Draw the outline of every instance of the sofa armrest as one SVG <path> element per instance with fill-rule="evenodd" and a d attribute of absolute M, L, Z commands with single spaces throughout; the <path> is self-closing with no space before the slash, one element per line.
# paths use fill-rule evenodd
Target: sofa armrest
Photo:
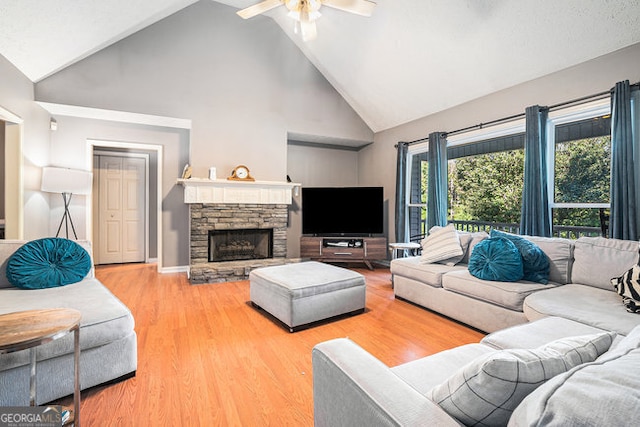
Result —
<path fill-rule="evenodd" d="M 312 353 L 314 406 L 314 419 L 316 427 L 332 426 L 429 426 L 459 426 L 460 424 L 436 405 L 397 376 L 384 364 L 349 339 L 343 338 L 321 343 L 315 346 Z"/>

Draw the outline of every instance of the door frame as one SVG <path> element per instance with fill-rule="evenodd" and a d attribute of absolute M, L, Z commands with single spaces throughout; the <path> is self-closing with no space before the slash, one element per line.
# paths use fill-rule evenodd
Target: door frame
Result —
<path fill-rule="evenodd" d="M 87 161 L 86 168 L 93 172 L 93 158 L 94 150 L 102 148 L 115 148 L 139 150 L 151 151 L 155 151 L 157 155 L 157 172 L 156 177 L 157 183 L 156 206 L 155 206 L 157 218 L 157 271 L 162 273 L 163 265 L 163 238 L 162 229 L 163 219 L 162 215 L 163 167 L 163 145 L 127 142 L 92 139 L 87 139 L 87 153 L 86 157 Z M 87 225 L 86 236 L 93 236 L 93 197 L 86 197 L 86 223 Z M 147 235 L 147 245 L 149 239 Z M 146 256 L 148 258 L 148 250 Z"/>
<path fill-rule="evenodd" d="M 23 128 L 24 120 L 20 117 L 0 106 L 0 119 L 6 123 L 5 127 L 5 189 L 4 193 L 5 201 L 5 239 L 16 239 L 20 240 L 24 239 L 24 206 L 23 189 L 24 185 L 23 176 L 23 161 L 22 148 Z M 10 186 L 6 185 L 9 182 L 15 182 L 16 186 Z"/>
<path fill-rule="evenodd" d="M 145 165 L 145 181 L 144 185 L 145 189 L 144 212 L 145 219 L 144 240 L 144 248 L 145 252 L 144 257 L 144 263 L 150 263 L 149 250 L 149 242 L 150 238 L 149 233 L 149 214 L 150 210 L 149 201 L 149 177 L 149 154 L 145 153 L 137 153 L 117 151 L 105 151 L 93 148 L 93 156 L 127 157 L 128 158 L 140 158 L 144 159 Z M 96 203 L 96 199 L 99 195 L 96 191 L 92 191 L 93 207 Z M 95 239 L 97 235 L 92 235 L 94 242 L 97 240 L 98 245 L 101 244 L 100 239 Z M 94 190 L 96 189 L 95 180 L 94 178 Z M 99 215 L 99 211 L 94 213 Z"/>

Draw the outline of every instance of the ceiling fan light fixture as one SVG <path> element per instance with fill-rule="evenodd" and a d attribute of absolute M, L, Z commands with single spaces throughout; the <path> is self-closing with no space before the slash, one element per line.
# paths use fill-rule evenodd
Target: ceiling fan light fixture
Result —
<path fill-rule="evenodd" d="M 295 33 L 302 32 L 304 41 L 312 40 L 317 37 L 317 30 L 315 21 L 322 16 L 319 11 L 323 4 L 329 7 L 340 10 L 364 16 L 371 16 L 376 3 L 369 0 L 263 0 L 263 1 L 247 8 L 238 11 L 237 14 L 243 18 L 247 19 L 272 9 L 280 5 L 284 5 L 289 11 L 287 15 L 295 21 L 294 28 Z"/>

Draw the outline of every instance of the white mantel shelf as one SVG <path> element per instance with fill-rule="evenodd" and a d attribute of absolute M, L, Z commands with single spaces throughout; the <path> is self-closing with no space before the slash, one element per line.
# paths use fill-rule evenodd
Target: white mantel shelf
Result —
<path fill-rule="evenodd" d="M 222 179 L 214 180 L 199 178 L 191 178 L 187 179 L 178 179 L 177 182 L 185 187 L 184 196 L 184 202 L 188 204 L 197 203 L 220 204 L 292 204 L 292 191 L 294 187 L 300 187 L 302 184 L 276 181 L 238 181 Z"/>

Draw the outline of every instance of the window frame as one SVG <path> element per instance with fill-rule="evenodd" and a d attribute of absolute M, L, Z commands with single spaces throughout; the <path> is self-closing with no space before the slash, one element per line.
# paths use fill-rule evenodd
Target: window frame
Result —
<path fill-rule="evenodd" d="M 412 183 L 411 179 L 413 175 L 413 168 L 414 164 L 412 156 L 421 154 L 428 153 L 428 142 L 423 143 L 415 144 L 408 147 L 407 157 L 406 160 L 408 163 L 406 169 L 406 174 L 405 180 L 408 184 L 405 189 L 405 196 L 407 201 L 405 205 L 405 215 L 407 219 L 406 224 L 406 234 L 409 238 L 413 237 L 411 230 L 411 227 L 409 219 L 409 215 L 411 208 L 426 208 L 426 203 L 412 203 L 411 200 Z"/>
<path fill-rule="evenodd" d="M 547 145 L 547 163 L 549 167 L 547 169 L 547 185 L 549 204 L 549 210 L 564 208 L 603 209 L 610 209 L 611 203 L 555 203 L 555 136 L 556 126 L 606 115 L 611 113 L 610 96 L 602 99 L 597 100 L 578 105 L 549 112 L 546 123 Z"/>
<path fill-rule="evenodd" d="M 459 133 L 455 135 L 447 136 L 447 148 L 461 145 L 470 144 L 477 142 L 526 132 L 525 131 L 526 125 L 524 116 L 503 123 L 490 125 L 477 129 Z M 405 207 L 405 213 L 408 219 L 410 208 L 426 208 L 426 203 L 411 203 L 411 193 L 412 185 L 411 181 L 413 164 L 413 155 L 428 153 L 428 141 L 414 144 L 408 147 L 406 173 L 405 180 L 408 184 L 405 189 L 406 202 Z M 407 231 L 407 235 L 411 234 L 409 220 L 406 223 Z"/>

